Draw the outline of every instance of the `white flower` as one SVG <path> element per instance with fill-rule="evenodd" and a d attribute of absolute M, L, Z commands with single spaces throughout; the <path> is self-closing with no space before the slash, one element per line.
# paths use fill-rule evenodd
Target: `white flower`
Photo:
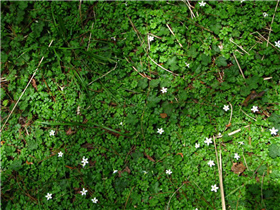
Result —
<path fill-rule="evenodd" d="M 241 0 L 241 4 L 242 3 L 246 0 Z"/>
<path fill-rule="evenodd" d="M 111 40 L 112 38 L 115 42 L 116 40 L 116 38 L 115 37 L 111 37 Z"/>
<path fill-rule="evenodd" d="M 161 91 L 162 93 L 166 93 L 167 92 L 167 88 L 162 87 Z"/>
<path fill-rule="evenodd" d="M 216 191 L 220 188 L 215 185 L 217 184 L 211 186 L 211 191 L 213 191 L 218 192 Z"/>
<path fill-rule="evenodd" d="M 278 129 L 275 129 L 274 127 L 271 129 L 269 129 L 271 133 L 271 135 L 277 135 Z"/>
<path fill-rule="evenodd" d="M 123 125 L 122 121 L 121 123 L 120 121 L 120 125 Z"/>
<path fill-rule="evenodd" d="M 55 135 L 55 131 L 53 130 L 50 131 L 50 136 L 54 136 Z"/>
<path fill-rule="evenodd" d="M 148 36 L 149 43 L 150 42 L 154 40 L 154 37 L 149 35 Z"/>
<path fill-rule="evenodd" d="M 161 134 L 165 131 L 161 128 L 159 129 L 158 129 L 157 133 Z"/>
<path fill-rule="evenodd" d="M 263 15 L 265 17 L 269 16 L 268 15 L 268 14 L 264 12 Z"/>
<path fill-rule="evenodd" d="M 236 154 L 235 152 L 234 158 L 238 160 L 240 157 L 237 152 Z"/>
<path fill-rule="evenodd" d="M 166 170 L 166 174 L 170 175 L 171 173 L 172 175 L 172 171 L 169 169 L 170 170 Z"/>
<path fill-rule="evenodd" d="M 88 162 L 88 158 L 85 158 L 83 155 L 83 160 L 81 162 L 83 166 L 84 167 Z"/>
<path fill-rule="evenodd" d="M 209 146 L 210 143 L 212 143 L 212 138 L 205 138 L 207 139 L 203 142 L 205 143 Z"/>
<path fill-rule="evenodd" d="M 196 143 L 195 146 L 196 149 L 200 147 L 200 144 L 198 143 Z"/>
<path fill-rule="evenodd" d="M 198 5 L 202 6 L 205 6 L 207 4 L 203 1 L 202 1 L 198 3 L 200 4 Z"/>
<path fill-rule="evenodd" d="M 145 174 L 149 173 L 147 171 L 143 171 L 144 175 Z"/>
<path fill-rule="evenodd" d="M 280 48 L 280 40 L 277 41 L 279 42 L 275 42 L 275 46 L 279 48 Z"/>
<path fill-rule="evenodd" d="M 84 187 L 82 191 L 80 191 L 82 195 L 86 195 L 87 191 L 86 189 L 85 191 Z"/>
<path fill-rule="evenodd" d="M 224 105 L 223 109 L 225 110 L 223 111 L 228 111 L 229 109 L 229 105 Z"/>
<path fill-rule="evenodd" d="M 46 200 L 52 199 L 52 194 L 48 193 L 47 194 L 45 197 L 48 199 Z"/>
<path fill-rule="evenodd" d="M 244 145 L 244 142 L 242 141 L 237 143 L 241 144 L 239 145 Z"/>
<path fill-rule="evenodd" d="M 118 172 L 118 170 L 114 170 L 113 173 L 114 174 Z"/>
<path fill-rule="evenodd" d="M 208 163 L 209 166 L 211 167 L 215 165 L 214 161 L 210 160 Z"/>
<path fill-rule="evenodd" d="M 254 107 L 250 110 L 253 111 L 254 113 L 259 111 L 257 106 L 252 106 Z"/>
<path fill-rule="evenodd" d="M 93 199 L 90 200 L 94 203 L 97 203 L 98 202 L 98 198 L 97 200 L 95 196 Z"/>
<path fill-rule="evenodd" d="M 189 67 L 190 63 L 189 65 L 186 61 L 185 63 L 186 65 L 189 69 Z"/>
<path fill-rule="evenodd" d="M 58 154 L 58 157 L 62 157 L 63 155 L 64 154 L 60 151 Z"/>

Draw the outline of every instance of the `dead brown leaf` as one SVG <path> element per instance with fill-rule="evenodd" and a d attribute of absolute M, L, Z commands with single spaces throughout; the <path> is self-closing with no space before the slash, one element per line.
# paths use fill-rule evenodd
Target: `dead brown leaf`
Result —
<path fill-rule="evenodd" d="M 37 92 L 37 89 L 36 80 L 33 78 L 31 82 L 33 87 L 36 89 Z"/>
<path fill-rule="evenodd" d="M 131 172 L 131 171 L 128 167 L 128 165 L 124 170 L 120 171 L 118 171 L 119 177 L 121 177 L 121 175 L 123 172 L 127 172 L 129 175 Z"/>
<path fill-rule="evenodd" d="M 75 131 L 72 131 L 70 126 L 69 128 L 66 132 L 66 135 L 71 135 L 75 133 Z"/>
<path fill-rule="evenodd" d="M 31 162 L 28 162 L 26 159 L 26 163 L 29 165 L 34 163 Z"/>
<path fill-rule="evenodd" d="M 236 163 L 233 163 L 233 167 L 232 165 L 231 169 L 234 173 L 239 175 L 240 174 L 244 172 L 246 168 L 243 164 L 244 163 L 238 163 L 240 164 Z"/>
<path fill-rule="evenodd" d="M 167 114 L 166 113 L 162 113 L 160 114 L 161 118 L 166 118 L 167 116 Z"/>
<path fill-rule="evenodd" d="M 144 154 L 150 161 L 155 162 L 155 161 L 152 157 L 148 155 L 144 152 Z"/>

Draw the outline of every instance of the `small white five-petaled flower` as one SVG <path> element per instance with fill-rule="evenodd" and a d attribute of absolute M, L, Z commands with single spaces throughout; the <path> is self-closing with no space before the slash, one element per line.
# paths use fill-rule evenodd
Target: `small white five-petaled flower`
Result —
<path fill-rule="evenodd" d="M 235 152 L 234 158 L 238 160 L 240 157 L 237 152 L 236 154 Z"/>
<path fill-rule="evenodd" d="M 120 125 L 123 125 L 122 121 L 121 123 L 120 121 Z"/>
<path fill-rule="evenodd" d="M 166 174 L 170 175 L 171 173 L 172 175 L 172 171 L 169 169 L 170 170 L 166 170 Z"/>
<path fill-rule="evenodd" d="M 211 191 L 213 191 L 218 192 L 216 191 L 220 188 L 215 185 L 217 184 L 211 186 Z"/>
<path fill-rule="evenodd" d="M 81 161 L 83 166 L 84 167 L 88 162 L 88 158 L 85 158 L 83 155 L 83 160 Z"/>
<path fill-rule="evenodd" d="M 159 129 L 158 129 L 157 133 L 161 134 L 165 131 L 161 128 Z"/>
<path fill-rule="evenodd" d="M 225 110 L 223 111 L 228 111 L 229 109 L 229 105 L 224 105 L 223 109 Z"/>
<path fill-rule="evenodd" d="M 215 165 L 214 161 L 210 160 L 208 163 L 209 166 L 211 167 Z"/>
<path fill-rule="evenodd" d="M 239 145 L 244 145 L 244 142 L 242 141 L 237 143 L 241 144 Z"/>
<path fill-rule="evenodd" d="M 154 37 L 149 35 L 148 36 L 149 43 L 150 42 L 154 40 Z"/>
<path fill-rule="evenodd" d="M 114 170 L 113 173 L 114 174 L 118 172 L 118 170 Z"/>
<path fill-rule="evenodd" d="M 185 61 L 186 67 L 190 68 L 189 67 L 190 64 L 186 62 Z"/>
<path fill-rule="evenodd" d="M 50 131 L 50 136 L 54 136 L 55 135 L 55 131 L 53 130 Z"/>
<path fill-rule="evenodd" d="M 45 197 L 48 199 L 46 200 L 52 199 L 52 194 L 48 193 L 47 194 Z"/>
<path fill-rule="evenodd" d="M 277 135 L 278 129 L 275 129 L 274 127 L 271 129 L 269 129 L 271 133 L 271 135 Z"/>
<path fill-rule="evenodd" d="M 62 157 L 63 155 L 64 154 L 60 151 L 58 154 L 58 157 Z"/>
<path fill-rule="evenodd" d="M 167 92 L 167 88 L 163 87 L 162 87 L 161 91 L 162 93 L 166 93 Z"/>
<path fill-rule="evenodd" d="M 195 146 L 196 149 L 200 147 L 200 144 L 198 143 L 196 143 Z"/>
<path fill-rule="evenodd" d="M 144 175 L 145 174 L 149 173 L 147 171 L 143 171 Z"/>
<path fill-rule="evenodd" d="M 205 138 L 207 139 L 203 142 L 205 143 L 209 146 L 210 143 L 212 143 L 212 138 Z"/>
<path fill-rule="evenodd" d="M 277 41 L 279 42 L 275 42 L 275 46 L 279 48 L 280 48 L 280 40 Z"/>
<path fill-rule="evenodd" d="M 198 3 L 200 4 L 198 5 L 202 6 L 205 6 L 207 4 L 203 1 L 202 1 Z"/>
<path fill-rule="evenodd" d="M 83 189 L 84 190 L 80 191 L 82 195 L 86 195 L 87 191 L 87 190 L 83 188 Z"/>
<path fill-rule="evenodd" d="M 250 110 L 253 111 L 254 113 L 259 111 L 257 106 L 252 106 L 254 107 Z"/>
<path fill-rule="evenodd" d="M 268 14 L 264 12 L 263 15 L 265 17 L 269 16 L 268 15 Z"/>
<path fill-rule="evenodd" d="M 92 199 L 90 200 L 94 203 L 97 203 L 98 201 L 99 200 L 95 197 Z"/>

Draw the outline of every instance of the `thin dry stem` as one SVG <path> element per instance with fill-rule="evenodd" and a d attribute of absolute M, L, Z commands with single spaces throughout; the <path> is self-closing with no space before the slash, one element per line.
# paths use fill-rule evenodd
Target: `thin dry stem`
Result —
<path fill-rule="evenodd" d="M 274 14 L 273 15 L 272 21 L 270 25 L 269 33 L 267 41 L 267 46 L 268 48 L 268 44 L 269 42 L 270 36 L 272 29 L 272 25 L 275 17 L 275 13 L 276 13 L 279 2 L 279 0 L 278 0 L 276 5 Z"/>
<path fill-rule="evenodd" d="M 246 113 L 240 108 L 241 111 L 248 117 L 254 120 L 254 121 L 258 121 L 256 119 L 250 116 Z"/>
<path fill-rule="evenodd" d="M 7 118 L 0 131 L 1 133 L 4 128 L 10 117 L 14 111 L 17 105 L 25 92 L 32 80 L 36 74 L 38 70 L 38 69 L 42 62 L 44 58 L 44 57 L 43 55 L 38 65 L 29 81 L 22 93 L 14 106 L 12 110 L 9 114 Z M 50 47 L 53 41 L 54 40 L 52 40 L 49 45 L 48 47 Z"/>
<path fill-rule="evenodd" d="M 235 59 L 241 73 L 244 79 L 245 79 L 245 77 L 242 70 L 236 57 L 234 53 L 233 54 L 233 55 Z"/>
<path fill-rule="evenodd" d="M 177 41 L 181 48 L 183 48 L 183 46 L 182 45 L 176 37 L 174 33 L 168 24 L 166 24 L 166 25 L 170 31 Z"/>
<path fill-rule="evenodd" d="M 174 73 L 171 71 L 167 69 L 166 69 L 158 64 L 149 56 L 148 56 L 154 64 L 155 64 L 159 67 L 168 72 L 174 74 L 172 75 L 180 76 L 178 74 Z"/>
<path fill-rule="evenodd" d="M 215 140 L 215 136 L 213 136 L 214 144 L 215 148 L 215 152 L 216 156 L 217 164 L 219 175 L 220 192 L 221 194 L 222 210 L 226 210 L 225 200 L 224 191 L 223 184 L 222 169 L 222 165 L 221 148 L 220 150 L 220 154 L 218 159 L 218 154 Z"/>
<path fill-rule="evenodd" d="M 102 78 L 110 73 L 116 69 L 117 65 L 117 62 L 115 66 L 115 67 L 100 77 L 93 81 L 88 84 L 89 85 L 90 85 L 94 82 Z"/>
<path fill-rule="evenodd" d="M 231 42 L 237 46 L 243 51 L 247 54 L 250 55 L 247 51 L 244 50 L 242 46 L 240 46 L 234 42 L 232 38 L 229 39 L 230 41 Z"/>
<path fill-rule="evenodd" d="M 177 192 L 183 187 L 185 183 L 184 183 L 173 193 L 168 202 L 166 210 L 167 209 L 168 210 L 169 208 L 170 202 L 172 198 L 175 194 Z"/>

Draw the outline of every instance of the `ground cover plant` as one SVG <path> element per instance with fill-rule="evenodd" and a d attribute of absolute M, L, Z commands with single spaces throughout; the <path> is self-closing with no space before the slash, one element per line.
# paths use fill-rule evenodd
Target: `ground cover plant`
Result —
<path fill-rule="evenodd" d="M 279 83 L 280 77 L 280 24 L 279 1 L 184 1 L 174 1 L 58 2 L 1 2 L 1 120 L 1 204 L 3 209 L 279 209 L 280 203 Z"/>

